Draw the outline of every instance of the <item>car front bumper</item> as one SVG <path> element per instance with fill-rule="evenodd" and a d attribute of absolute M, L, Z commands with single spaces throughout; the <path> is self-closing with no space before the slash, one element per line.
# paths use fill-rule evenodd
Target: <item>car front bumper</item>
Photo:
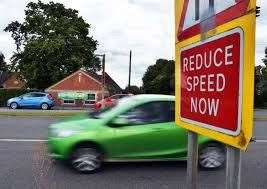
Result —
<path fill-rule="evenodd" d="M 49 136 L 47 144 L 49 153 L 49 156 L 55 159 L 63 160 L 67 160 L 69 157 L 71 150 L 71 145 L 70 141 L 69 141 L 64 138 L 60 138 L 50 137 Z"/>

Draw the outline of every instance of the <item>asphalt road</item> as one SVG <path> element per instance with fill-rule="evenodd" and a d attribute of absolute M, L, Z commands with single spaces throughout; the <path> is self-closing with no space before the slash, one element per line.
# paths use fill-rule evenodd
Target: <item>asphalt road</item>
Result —
<path fill-rule="evenodd" d="M 6 141 L 0 140 L 0 189 L 32 188 L 43 189 L 79 188 L 100 189 L 164 189 L 185 188 L 186 180 L 186 162 L 165 162 L 143 163 L 118 163 L 106 164 L 103 171 L 97 174 L 91 175 L 81 175 L 74 172 L 65 165 L 59 162 L 55 162 L 48 157 L 45 142 L 33 141 L 16 141 L 16 139 L 46 139 L 48 125 L 59 120 L 54 118 L 34 118 L 12 117 L 0 117 L 0 139 L 14 139 L 15 141 Z M 267 182 L 266 178 L 267 172 L 267 142 L 267 122 L 255 122 L 255 127 L 254 136 L 261 141 L 250 145 L 248 152 L 244 153 L 242 157 L 242 189 L 262 189 L 267 188 Z M 204 171 L 202 169 L 199 173 L 199 188 L 208 189 L 224 189 L 225 173 L 225 169 L 215 171 Z"/>

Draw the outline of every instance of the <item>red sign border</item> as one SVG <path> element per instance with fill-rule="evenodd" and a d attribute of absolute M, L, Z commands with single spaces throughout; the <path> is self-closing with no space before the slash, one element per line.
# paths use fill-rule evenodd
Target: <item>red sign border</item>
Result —
<path fill-rule="evenodd" d="M 217 27 L 232 20 L 242 16 L 246 13 L 250 0 L 234 0 L 238 3 L 236 5 L 229 8 L 221 12 L 214 16 L 215 18 L 215 27 Z M 183 31 L 183 27 L 185 19 L 187 8 L 188 10 L 188 6 L 189 0 L 184 0 L 183 10 L 182 13 L 177 35 L 177 39 L 180 41 L 190 38 L 201 33 L 201 30 L 200 23 L 190 27 Z"/>
<path fill-rule="evenodd" d="M 239 89 L 238 110 L 238 123 L 237 130 L 233 131 L 217 127 L 216 126 L 203 123 L 186 118 L 181 117 L 181 102 L 179 111 L 180 119 L 185 122 L 188 123 L 205 128 L 215 131 L 217 131 L 228 135 L 237 136 L 240 134 L 241 130 L 242 107 L 242 102 L 243 82 L 243 75 L 244 55 L 244 32 L 242 28 L 238 27 L 233 29 L 219 34 L 210 38 L 209 38 L 203 42 L 201 41 L 181 48 L 179 57 L 180 56 L 181 58 L 181 53 L 186 50 L 193 48 L 197 46 L 202 45 L 207 43 L 218 39 L 235 33 L 239 33 L 240 35 L 240 62 L 239 83 Z M 180 71 L 180 77 L 181 75 L 181 69 Z M 182 82 L 182 80 L 179 81 Z M 182 100 L 181 97 L 180 100 Z"/>

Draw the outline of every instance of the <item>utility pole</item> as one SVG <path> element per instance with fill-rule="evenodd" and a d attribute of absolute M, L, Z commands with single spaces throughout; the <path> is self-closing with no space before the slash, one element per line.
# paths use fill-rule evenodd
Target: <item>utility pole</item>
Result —
<path fill-rule="evenodd" d="M 105 87 L 105 54 L 96 54 L 96 56 L 102 57 L 102 77 L 101 78 L 102 82 L 101 80 L 102 86 L 101 85 L 102 90 L 101 99 L 102 101 L 104 99 Z"/>
<path fill-rule="evenodd" d="M 128 92 L 129 92 L 131 84 L 131 73 L 132 59 L 132 50 L 130 50 L 129 64 L 129 74 L 128 87 Z"/>
<path fill-rule="evenodd" d="M 102 101 L 104 99 L 105 87 L 105 54 L 103 54 L 102 65 Z M 103 105 L 104 107 L 104 102 Z"/>

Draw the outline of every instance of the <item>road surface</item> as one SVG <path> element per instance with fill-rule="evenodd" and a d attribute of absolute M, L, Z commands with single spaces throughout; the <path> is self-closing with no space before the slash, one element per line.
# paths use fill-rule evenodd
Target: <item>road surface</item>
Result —
<path fill-rule="evenodd" d="M 55 162 L 48 157 L 46 146 L 44 141 L 47 137 L 47 128 L 49 124 L 59 121 L 60 119 L 55 118 L 6 117 L 0 117 L 0 184 L 0 188 L 7 189 L 13 189 L 22 188 L 29 189 L 33 188 L 42 189 L 80 188 L 99 189 L 162 189 L 186 188 L 186 162 L 165 162 L 143 163 L 110 163 L 105 165 L 103 171 L 97 174 L 89 175 L 81 175 L 74 172 L 65 165 L 59 162 Z M 244 153 L 242 157 L 242 180 L 241 189 L 262 189 L 267 188 L 267 122 L 259 121 L 255 123 L 254 135 L 260 141 L 250 145 L 247 153 Z M 203 171 L 202 169 L 199 173 L 199 188 L 208 189 L 225 189 L 225 169 L 216 171 Z"/>

